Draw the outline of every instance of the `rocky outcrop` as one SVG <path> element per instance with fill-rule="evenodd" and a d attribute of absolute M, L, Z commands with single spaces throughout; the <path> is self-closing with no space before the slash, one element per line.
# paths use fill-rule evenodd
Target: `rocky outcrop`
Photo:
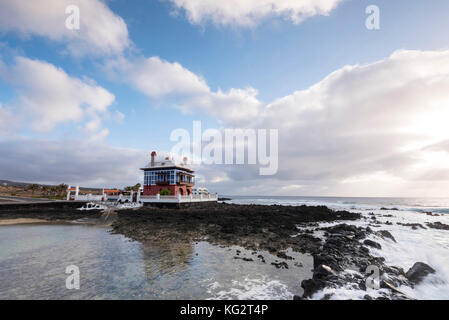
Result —
<path fill-rule="evenodd" d="M 334 211 L 324 206 L 309 207 L 305 206 L 257 205 L 238 205 L 221 203 L 211 207 L 173 208 L 153 208 L 145 207 L 138 210 L 122 210 L 118 212 L 118 218 L 113 224 L 113 232 L 122 234 L 137 241 L 166 241 L 187 242 L 205 239 L 212 243 L 222 245 L 237 245 L 250 250 L 265 250 L 282 258 L 289 259 L 283 251 L 290 248 L 295 251 L 312 253 L 317 251 L 322 244 L 321 240 L 308 233 L 302 233 L 298 230 L 297 225 L 319 222 L 326 222 L 342 220 L 354 220 L 360 218 L 360 214 L 346 211 Z"/>
<path fill-rule="evenodd" d="M 380 244 L 371 240 L 365 238 L 372 235 L 379 235 L 369 227 L 366 228 L 353 226 L 345 224 L 340 224 L 335 226 L 327 228 L 321 228 L 328 236 L 320 251 L 313 255 L 314 259 L 314 268 L 312 278 L 302 281 L 301 286 L 304 290 L 304 294 L 296 299 L 304 299 L 312 297 L 315 293 L 325 288 L 351 287 L 360 290 L 366 290 L 366 281 L 368 277 L 367 270 L 368 266 L 374 266 L 378 268 L 381 278 L 378 280 L 382 288 L 387 289 L 390 293 L 381 295 L 381 299 L 409 299 L 397 289 L 399 285 L 408 284 L 403 269 L 386 265 L 384 258 L 371 256 L 369 248 L 365 246 L 380 248 Z M 347 270 L 352 270 L 357 272 L 344 272 Z M 389 236 L 385 232 L 384 236 Z"/>
<path fill-rule="evenodd" d="M 394 242 L 396 242 L 396 240 L 390 232 L 386 230 L 379 230 L 381 231 L 377 231 L 376 234 L 381 237 L 385 239 L 389 239 L 393 241 Z M 388 224 L 387 222 L 386 224 Z"/>
<path fill-rule="evenodd" d="M 382 248 L 380 244 L 374 241 L 367 239 L 366 241 L 365 239 L 363 243 L 368 246 L 378 249 L 381 249 Z"/>
<path fill-rule="evenodd" d="M 444 224 L 440 222 L 436 222 L 434 223 L 426 223 L 426 225 L 430 228 L 442 230 L 449 230 L 449 225 Z"/>
<path fill-rule="evenodd" d="M 419 283 L 426 277 L 430 274 L 436 273 L 434 269 L 428 265 L 422 262 L 417 262 L 407 271 L 406 275 L 407 279 L 413 284 L 415 285 Z"/>

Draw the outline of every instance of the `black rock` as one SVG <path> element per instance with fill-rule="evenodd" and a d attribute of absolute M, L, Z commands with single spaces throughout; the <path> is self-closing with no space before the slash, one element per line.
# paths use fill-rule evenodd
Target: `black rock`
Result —
<path fill-rule="evenodd" d="M 434 223 L 426 223 L 426 225 L 430 228 L 442 230 L 449 230 L 449 225 L 444 224 L 440 222 L 436 222 Z"/>
<path fill-rule="evenodd" d="M 377 232 L 381 237 L 390 239 L 395 242 L 396 242 L 395 238 L 393 236 L 389 231 L 385 230 L 381 230 Z"/>
<path fill-rule="evenodd" d="M 413 267 L 408 270 L 406 274 L 407 279 L 413 284 L 417 284 L 423 280 L 427 275 L 435 273 L 434 269 L 428 265 L 422 262 L 416 262 L 413 266 Z"/>
<path fill-rule="evenodd" d="M 288 260 L 293 260 L 293 257 L 287 255 L 286 253 L 282 252 L 278 252 L 277 257 Z"/>
<path fill-rule="evenodd" d="M 310 297 L 316 292 L 326 287 L 326 282 L 322 280 L 318 279 L 308 279 L 302 281 L 301 286 L 304 290 L 303 298 L 304 297 Z"/>
<path fill-rule="evenodd" d="M 288 264 L 285 262 L 272 262 L 271 264 L 275 266 L 275 267 L 279 269 L 280 268 L 284 269 L 288 269 Z"/>
<path fill-rule="evenodd" d="M 324 278 L 330 276 L 336 276 L 336 273 L 328 266 L 324 265 L 320 265 L 319 267 L 314 270 L 314 279 L 315 277 L 320 278 Z"/>
<path fill-rule="evenodd" d="M 374 241 L 367 239 L 362 243 L 368 246 L 374 247 L 375 248 L 380 249 L 382 248 L 380 244 Z"/>

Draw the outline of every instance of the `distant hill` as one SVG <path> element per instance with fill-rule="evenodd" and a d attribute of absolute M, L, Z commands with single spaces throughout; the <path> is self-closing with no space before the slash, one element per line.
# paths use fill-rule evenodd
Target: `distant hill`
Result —
<path fill-rule="evenodd" d="M 22 187 L 26 187 L 33 184 L 36 184 L 40 186 L 53 186 L 55 185 L 51 185 L 38 183 L 32 182 L 34 183 L 26 182 L 18 182 L 6 180 L 1 180 L 0 178 L 0 186 Z M 81 190 L 103 190 L 100 188 L 94 188 L 84 187 L 80 187 Z"/>
<path fill-rule="evenodd" d="M 9 186 L 22 187 L 27 186 L 32 184 L 33 183 L 16 182 L 11 181 L 7 180 L 0 180 L 0 185 L 3 186 Z"/>

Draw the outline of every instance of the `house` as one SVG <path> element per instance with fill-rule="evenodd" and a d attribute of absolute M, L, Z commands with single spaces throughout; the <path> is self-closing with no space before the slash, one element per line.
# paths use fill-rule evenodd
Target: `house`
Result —
<path fill-rule="evenodd" d="M 163 190 L 168 190 L 171 196 L 187 196 L 192 194 L 192 187 L 194 186 L 195 180 L 194 171 L 187 166 L 187 158 L 184 158 L 182 164 L 176 164 L 173 159 L 166 157 L 162 160 L 158 161 L 156 159 L 157 154 L 154 150 L 151 154 L 151 162 L 143 168 L 140 169 L 144 171 L 144 177 L 143 196 L 153 196 L 159 194 Z"/>

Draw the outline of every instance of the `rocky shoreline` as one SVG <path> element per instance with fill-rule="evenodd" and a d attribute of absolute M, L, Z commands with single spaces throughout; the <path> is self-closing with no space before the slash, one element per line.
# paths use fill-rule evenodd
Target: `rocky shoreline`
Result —
<path fill-rule="evenodd" d="M 333 211 L 324 206 L 311 207 L 303 206 L 251 205 L 239 205 L 222 203 L 209 207 L 197 207 L 176 209 L 144 207 L 138 210 L 119 210 L 117 219 L 112 223 L 113 233 L 119 233 L 138 241 L 158 241 L 187 242 L 205 240 L 218 245 L 238 245 L 250 250 L 265 250 L 275 254 L 288 248 L 301 252 L 315 252 L 319 248 L 321 240 L 306 233 L 298 234 L 297 224 L 320 222 L 329 222 L 341 220 L 353 220 L 361 218 L 359 214 L 346 211 Z"/>
<path fill-rule="evenodd" d="M 287 268 L 294 262 L 284 251 L 290 248 L 294 251 L 311 254 L 314 258 L 313 277 L 300 283 L 304 291 L 303 296 L 295 296 L 294 299 L 308 299 L 322 289 L 334 289 L 344 287 L 368 292 L 367 284 L 377 290 L 375 298 L 366 292 L 364 299 L 411 299 L 397 288 L 403 285 L 412 287 L 429 274 L 435 272 L 432 268 L 422 263 L 416 263 L 407 273 L 401 268 L 385 264 L 385 259 L 371 254 L 372 249 L 382 249 L 380 244 L 370 239 L 374 236 L 396 242 L 392 234 L 386 230 L 374 230 L 369 226 L 365 228 L 346 224 L 345 221 L 362 219 L 361 214 L 344 211 L 334 211 L 324 206 L 311 207 L 305 206 L 249 205 L 219 204 L 215 207 L 203 208 L 166 209 L 143 208 L 139 210 L 121 210 L 113 224 L 113 232 L 122 234 L 137 241 L 158 241 L 183 242 L 206 240 L 213 244 L 229 246 L 236 245 L 252 251 L 265 250 L 277 256 L 280 261 L 272 264 L 277 268 Z M 378 280 L 370 277 L 374 267 L 379 273 Z M 330 227 L 319 227 L 322 222 L 338 223 Z M 380 222 L 372 218 L 373 226 L 380 227 Z M 323 300 L 331 298 L 332 293 L 324 294 Z M 313 235 L 318 231 L 325 236 L 320 238 Z M 264 256 L 258 256 L 259 260 L 264 261 Z M 370 279 L 377 281 L 371 284 Z M 254 259 L 246 259 L 250 263 Z M 236 259 L 245 259 L 237 256 Z"/>
<path fill-rule="evenodd" d="M 158 241 L 174 243 L 188 243 L 205 240 L 213 244 L 224 246 L 236 245 L 252 251 L 267 251 L 277 256 L 280 260 L 272 263 L 274 268 L 287 268 L 295 263 L 284 251 L 288 249 L 312 255 L 314 260 L 313 278 L 302 281 L 303 295 L 293 297 L 297 299 L 308 299 L 322 289 L 331 289 L 321 298 L 328 299 L 332 297 L 332 289 L 344 287 L 349 289 L 367 291 L 363 299 L 410 299 L 397 288 L 403 285 L 412 287 L 429 274 L 435 272 L 431 267 L 418 262 L 407 272 L 398 267 L 386 265 L 384 258 L 373 255 L 372 250 L 381 249 L 381 245 L 371 239 L 378 237 L 396 242 L 392 234 L 386 230 L 379 230 L 380 224 L 373 215 L 369 218 L 347 211 L 334 211 L 324 206 L 241 205 L 219 203 L 215 206 L 180 208 L 159 208 L 145 207 L 138 209 L 130 209 L 118 210 L 112 221 L 112 233 L 120 234 L 137 241 Z M 1 208 L 0 219 L 39 219 L 51 222 L 68 222 L 81 219 L 101 222 L 103 212 L 99 210 L 83 211 L 77 210 L 76 206 L 61 206 L 51 208 L 45 206 L 29 208 Z M 375 297 L 368 293 L 367 281 L 374 267 L 379 273 Z M 371 226 L 376 227 L 376 232 L 370 227 L 357 227 L 346 222 L 368 218 Z M 439 224 L 428 225 L 428 227 L 446 229 L 447 225 Z M 328 227 L 319 227 L 322 222 L 333 223 Z M 254 260 L 242 258 L 237 255 L 234 259 L 242 259 L 250 263 Z M 258 261 L 265 261 L 264 256 L 258 255 Z"/>

